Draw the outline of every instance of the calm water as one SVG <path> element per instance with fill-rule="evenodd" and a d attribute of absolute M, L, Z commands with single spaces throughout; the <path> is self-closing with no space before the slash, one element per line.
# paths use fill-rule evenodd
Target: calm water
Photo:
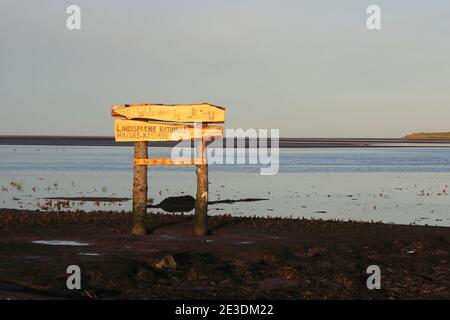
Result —
<path fill-rule="evenodd" d="M 280 149 L 279 174 L 271 176 L 260 176 L 260 166 L 250 165 L 210 165 L 210 201 L 219 200 L 249 198 L 265 198 L 269 200 L 257 202 L 210 205 L 211 214 L 306 217 L 310 218 L 376 221 L 406 224 L 411 223 L 450 226 L 450 199 L 448 186 L 450 182 L 450 148 L 427 148 L 310 149 Z M 52 209 L 45 197 L 73 197 L 92 196 L 111 197 L 130 197 L 132 177 L 132 147 L 76 147 L 0 146 L 0 206 L 5 208 Z M 149 196 L 157 203 L 168 196 L 183 195 L 195 195 L 195 167 L 149 167 Z M 131 202 L 117 203 L 72 201 L 68 209 L 99 210 L 130 210 Z M 167 157 L 171 149 L 160 148 L 149 148 L 149 157 Z"/>

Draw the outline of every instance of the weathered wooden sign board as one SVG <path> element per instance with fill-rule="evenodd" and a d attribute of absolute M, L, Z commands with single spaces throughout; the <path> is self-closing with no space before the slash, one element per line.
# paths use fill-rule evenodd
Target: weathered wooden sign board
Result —
<path fill-rule="evenodd" d="M 119 116 L 129 120 L 136 119 L 142 119 L 172 122 L 189 123 L 197 122 L 210 123 L 224 123 L 225 110 L 224 108 L 206 103 L 200 104 L 169 105 L 155 104 L 140 104 L 118 105 L 113 106 L 112 111 L 112 116 Z"/>
<path fill-rule="evenodd" d="M 212 126 L 207 123 L 224 123 L 225 115 L 225 108 L 206 103 L 198 104 L 165 105 L 161 104 L 141 104 L 113 105 L 112 110 L 112 116 L 121 118 L 114 121 L 115 141 L 120 142 L 135 142 L 134 153 L 133 202 L 133 222 L 132 235 L 142 235 L 146 233 L 145 218 L 147 207 L 147 193 L 148 189 L 147 178 L 147 166 L 176 166 L 196 165 L 197 183 L 197 191 L 195 207 L 194 228 L 195 235 L 206 235 L 206 225 L 208 194 L 208 168 L 206 154 L 206 141 L 211 138 L 222 137 L 224 128 L 216 125 Z M 181 141 L 184 140 L 197 140 L 197 159 L 176 159 L 148 158 L 148 141 Z"/>
<path fill-rule="evenodd" d="M 217 126 L 209 126 L 201 129 L 200 131 L 191 125 L 173 124 L 164 123 L 129 120 L 114 120 L 115 139 L 117 142 L 144 141 L 176 141 L 206 138 L 217 137 L 221 137 L 223 133 L 223 127 Z"/>

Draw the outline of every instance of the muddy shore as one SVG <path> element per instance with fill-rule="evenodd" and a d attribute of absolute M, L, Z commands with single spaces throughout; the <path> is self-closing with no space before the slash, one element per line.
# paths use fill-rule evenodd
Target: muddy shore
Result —
<path fill-rule="evenodd" d="M 109 212 L 87 213 L 82 212 L 54 213 L 0 209 L 0 299 L 235 299 L 450 299 L 450 228 L 438 227 L 390 225 L 385 224 L 274 218 L 239 218 L 219 216 L 209 218 L 210 234 L 201 238 L 192 236 L 190 215 L 147 214 L 148 235 L 138 238 L 129 235 L 130 217 L 128 213 Z M 69 291 L 66 287 L 66 267 L 74 264 L 80 266 L 82 273 L 82 289 Z M 378 265 L 381 269 L 381 290 L 368 290 L 366 284 L 368 265 Z M 88 245 L 83 246 L 49 245 L 32 242 L 41 240 L 56 240 L 77 241 Z"/>

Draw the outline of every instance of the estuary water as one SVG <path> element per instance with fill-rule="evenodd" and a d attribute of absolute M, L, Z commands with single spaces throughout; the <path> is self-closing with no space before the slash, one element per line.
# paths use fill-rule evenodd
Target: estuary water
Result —
<path fill-rule="evenodd" d="M 209 168 L 209 201 L 234 200 L 249 198 L 267 199 L 261 201 L 225 203 L 210 205 L 210 214 L 230 214 L 234 216 L 260 216 L 369 221 L 381 221 L 387 223 L 450 226 L 450 147 L 411 147 L 389 148 L 374 148 L 280 149 L 279 160 L 275 163 L 279 169 L 276 175 L 260 175 L 260 169 L 269 165 L 231 164 L 224 165 L 212 164 Z M 132 193 L 133 151 L 132 147 L 66 146 L 0 146 L 0 208 L 54 210 L 107 210 L 130 211 L 131 201 L 114 202 L 106 201 L 86 201 L 83 197 L 120 198 L 130 198 Z M 196 186 L 195 167 L 149 167 L 149 196 L 155 204 L 170 196 L 195 195 Z M 149 148 L 149 157 L 170 157 L 170 148 Z M 62 203 L 57 200 L 47 200 L 60 197 L 81 198 Z"/>

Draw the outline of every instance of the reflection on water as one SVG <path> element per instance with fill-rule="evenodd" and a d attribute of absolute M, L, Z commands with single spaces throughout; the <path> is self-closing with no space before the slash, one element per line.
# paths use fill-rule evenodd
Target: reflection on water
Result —
<path fill-rule="evenodd" d="M 211 214 L 224 214 L 258 216 L 284 216 L 332 219 L 379 221 L 407 224 L 411 223 L 450 226 L 450 214 L 447 209 L 450 203 L 448 186 L 450 182 L 450 148 L 378 148 L 374 149 L 281 149 L 280 154 L 280 172 L 273 176 L 259 176 L 259 167 L 254 165 L 210 165 L 210 201 L 250 198 L 264 198 L 268 201 L 221 203 L 209 207 Z M 0 207 L 49 210 L 131 210 L 131 201 L 117 202 L 100 201 L 105 197 L 126 198 L 131 197 L 132 165 L 132 147 L 76 147 L 0 146 Z M 195 195 L 195 167 L 149 167 L 149 196 L 155 205 L 170 196 Z M 167 157 L 171 149 L 149 148 L 149 157 Z M 79 200 L 64 200 L 48 199 L 57 197 L 75 197 Z M 162 209 L 148 209 L 156 212 Z"/>

